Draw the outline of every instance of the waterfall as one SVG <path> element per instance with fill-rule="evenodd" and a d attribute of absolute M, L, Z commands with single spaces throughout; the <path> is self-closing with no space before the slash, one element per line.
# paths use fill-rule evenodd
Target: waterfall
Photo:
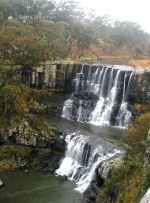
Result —
<path fill-rule="evenodd" d="M 129 121 L 132 116 L 131 112 L 130 111 L 129 112 L 127 108 L 128 102 L 128 97 L 130 89 L 130 84 L 132 79 L 133 73 L 134 72 L 132 72 L 129 77 L 129 82 L 128 80 L 127 89 L 126 87 L 127 73 L 125 73 L 124 81 L 123 94 L 122 100 L 118 115 L 117 116 L 117 120 L 116 118 L 118 126 L 122 126 Z"/>
<path fill-rule="evenodd" d="M 116 75 L 114 81 L 114 85 L 111 89 L 109 96 L 105 99 L 102 95 L 102 93 L 100 94 L 99 101 L 98 101 L 94 110 L 90 115 L 90 123 L 97 125 L 109 125 L 110 119 L 113 109 L 117 93 L 117 89 L 118 81 L 119 81 L 118 79 L 120 74 L 120 70 L 119 70 Z M 104 77 L 102 83 L 102 88 L 101 92 L 102 92 L 104 84 L 105 84 L 106 80 L 105 78 L 106 76 L 104 73 Z M 109 69 L 106 69 L 105 73 L 107 73 L 107 70 Z"/>
<path fill-rule="evenodd" d="M 131 67 L 127 66 L 115 66 L 111 67 L 111 66 L 106 67 L 102 66 L 86 66 L 82 65 L 82 66 L 76 75 L 75 79 L 73 81 L 73 93 L 70 98 L 64 104 L 62 113 L 62 117 L 69 119 L 76 120 L 82 122 L 87 122 L 96 125 L 101 125 L 118 126 L 123 127 L 127 121 L 131 119 L 132 115 L 130 111 L 128 111 L 128 97 L 133 74 Z"/>
<path fill-rule="evenodd" d="M 75 132 L 77 133 L 72 133 L 67 135 L 66 138 L 67 147 L 66 151 L 65 156 L 61 162 L 60 165 L 59 169 L 55 170 L 57 175 L 66 176 L 71 180 L 75 180 L 77 184 L 76 190 L 82 193 L 87 189 L 91 182 L 95 177 L 96 173 L 95 174 L 96 169 L 103 161 L 108 160 L 114 157 L 114 156 L 122 154 L 122 151 L 114 148 L 108 147 L 108 149 L 104 148 L 104 146 L 100 145 L 92 147 L 91 143 L 90 145 L 90 140 L 88 136 L 81 135 L 80 132 Z"/>

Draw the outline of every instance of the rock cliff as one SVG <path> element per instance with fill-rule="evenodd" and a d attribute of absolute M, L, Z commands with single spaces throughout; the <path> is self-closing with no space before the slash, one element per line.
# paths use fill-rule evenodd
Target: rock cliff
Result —
<path fill-rule="evenodd" d="M 73 80 L 78 72 L 81 70 L 82 64 L 54 64 L 50 62 L 48 62 L 32 70 L 24 70 L 21 74 L 21 81 L 28 84 L 32 87 L 34 87 L 40 89 L 48 89 L 52 91 L 61 91 L 71 93 L 73 89 Z M 146 100 L 150 100 L 150 72 L 146 71 L 142 73 L 135 72 L 132 78 L 130 89 L 130 93 L 128 97 L 129 103 L 129 104 L 142 103 L 146 101 Z M 84 65 L 88 68 L 90 66 L 86 65 Z M 94 65 L 93 68 L 94 70 Z"/>
<path fill-rule="evenodd" d="M 59 166 L 59 162 L 62 157 L 64 153 L 66 144 L 64 139 L 63 134 L 56 129 L 55 128 L 46 126 L 42 120 L 35 117 L 32 119 L 27 120 L 23 119 L 20 123 L 10 122 L 10 126 L 5 129 L 0 129 L 0 142 L 1 146 L 0 157 L 0 170 L 9 170 L 19 168 L 31 168 L 38 169 L 44 172 L 54 172 Z"/>

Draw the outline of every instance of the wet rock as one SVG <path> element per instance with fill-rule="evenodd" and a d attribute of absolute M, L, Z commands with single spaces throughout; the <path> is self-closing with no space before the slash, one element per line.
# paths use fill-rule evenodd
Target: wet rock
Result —
<path fill-rule="evenodd" d="M 25 168 L 24 173 L 28 174 L 30 172 L 28 171 L 30 170 L 26 169 Z"/>
<path fill-rule="evenodd" d="M 84 193 L 84 202 L 87 203 L 95 203 L 96 200 L 98 196 L 99 190 L 100 192 L 100 187 L 102 187 L 104 183 L 107 179 L 111 177 L 113 170 L 122 164 L 122 158 L 124 157 L 120 156 L 122 157 L 118 157 L 112 160 L 104 161 L 101 165 L 97 170 L 97 175 L 96 179 L 92 181 L 91 185 L 89 187 Z"/>
<path fill-rule="evenodd" d="M 64 155 L 64 153 L 58 152 L 48 148 L 41 148 L 40 150 L 39 148 L 35 155 L 31 155 L 35 157 L 36 157 L 36 166 L 35 166 L 37 170 L 38 170 L 45 173 L 54 173 L 56 169 L 58 169 L 60 165 L 60 161 Z"/>
<path fill-rule="evenodd" d="M 52 145 L 52 150 L 54 150 L 60 152 L 65 152 L 66 144 L 64 137 L 60 136 L 62 137 L 58 136 L 54 139 L 54 143 Z"/>
<path fill-rule="evenodd" d="M 128 97 L 129 103 L 131 104 L 140 103 L 144 103 L 147 99 L 149 102 L 150 98 L 150 84 L 149 86 L 150 80 L 150 72 L 145 71 L 143 74 L 141 74 L 135 73 L 132 79 L 130 87 L 130 91 Z"/>
<path fill-rule="evenodd" d="M 85 191 L 83 195 L 84 203 L 95 203 L 95 201 L 96 201 L 99 189 L 96 185 L 97 184 L 91 183 L 90 187 Z"/>
<path fill-rule="evenodd" d="M 3 187 L 4 185 L 4 183 L 1 179 L 0 181 L 0 187 Z"/>
<path fill-rule="evenodd" d="M 98 95 L 97 95 L 92 92 L 77 92 L 79 93 L 74 93 L 74 97 L 81 99 L 88 100 L 92 100 L 90 99 L 94 100 L 96 99 L 97 100 L 98 99 Z"/>
<path fill-rule="evenodd" d="M 58 179 L 63 181 L 67 181 L 67 176 L 59 176 L 61 175 L 57 176 Z"/>
<path fill-rule="evenodd" d="M 128 109 L 131 113 L 132 111 L 133 118 L 134 118 L 139 115 L 139 112 L 136 110 L 135 105 L 129 104 L 128 105 Z"/>

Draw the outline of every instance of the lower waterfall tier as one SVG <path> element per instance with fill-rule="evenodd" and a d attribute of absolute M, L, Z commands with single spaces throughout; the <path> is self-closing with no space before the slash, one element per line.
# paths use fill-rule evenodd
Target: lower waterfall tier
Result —
<path fill-rule="evenodd" d="M 57 175 L 66 176 L 71 180 L 75 180 L 77 184 L 76 190 L 82 193 L 87 189 L 93 179 L 95 178 L 96 172 L 97 167 L 104 161 L 112 159 L 117 156 L 121 155 L 122 153 L 123 152 L 119 149 L 115 149 L 117 148 L 109 147 L 107 150 L 103 145 L 99 144 L 99 145 L 93 147 L 90 143 L 90 137 L 81 135 L 79 132 L 75 132 L 77 133 L 72 133 L 67 135 L 66 138 L 67 147 L 66 151 L 65 156 L 61 162 L 60 165 L 59 169 L 55 170 Z"/>

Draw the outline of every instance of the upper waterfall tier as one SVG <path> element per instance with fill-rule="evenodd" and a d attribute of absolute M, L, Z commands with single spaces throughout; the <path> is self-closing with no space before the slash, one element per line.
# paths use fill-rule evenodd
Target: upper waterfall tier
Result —
<path fill-rule="evenodd" d="M 62 114 L 63 117 L 70 119 L 76 120 L 82 122 L 88 122 L 97 125 L 104 125 L 123 126 L 127 121 L 131 119 L 132 115 L 128 109 L 128 97 L 130 90 L 130 86 L 132 79 L 133 73 L 131 67 L 127 66 L 112 66 L 108 67 L 100 66 L 86 66 L 82 65 L 73 81 L 73 93 L 70 98 L 65 102 Z"/>

